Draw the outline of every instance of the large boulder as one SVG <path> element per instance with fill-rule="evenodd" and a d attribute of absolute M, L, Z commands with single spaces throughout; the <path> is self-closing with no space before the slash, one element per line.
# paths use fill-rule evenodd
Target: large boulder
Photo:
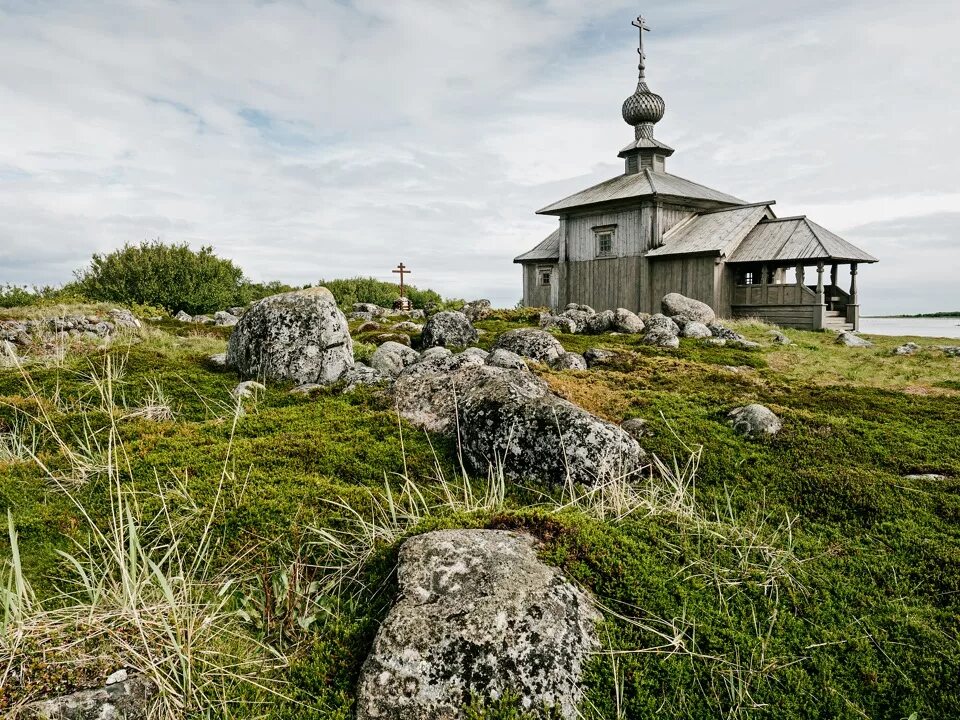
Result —
<path fill-rule="evenodd" d="M 427 321 L 422 331 L 421 340 L 422 346 L 426 348 L 438 346 L 449 347 L 465 347 L 476 341 L 479 337 L 469 318 L 464 313 L 457 311 L 441 311 L 431 316 Z"/>
<path fill-rule="evenodd" d="M 254 304 L 237 323 L 228 343 L 227 360 L 241 375 L 263 379 L 291 381 L 297 384 L 314 383 L 325 384 L 335 382 L 343 373 L 354 365 L 353 349 L 346 318 L 338 308 L 333 296 L 325 287 L 315 287 L 267 297 Z"/>
<path fill-rule="evenodd" d="M 403 344 L 392 341 L 387 341 L 378 347 L 370 359 L 370 367 L 386 376 L 395 377 L 406 367 L 420 361 L 422 356 L 417 351 Z"/>
<path fill-rule="evenodd" d="M 770 436 L 775 435 L 781 430 L 782 424 L 779 418 L 766 406 L 758 404 L 751 404 L 732 410 L 728 415 L 728 423 L 738 432 L 746 436 L 754 437 L 766 435 Z"/>
<path fill-rule="evenodd" d="M 685 322 L 699 322 L 707 325 L 717 319 L 714 310 L 705 303 L 682 295 L 678 293 L 669 293 L 662 298 L 661 309 L 664 315 Z"/>
<path fill-rule="evenodd" d="M 580 717 L 577 708 L 582 695 L 580 680 L 584 665 L 599 646 L 594 625 L 601 618 L 590 597 L 563 577 L 558 570 L 539 561 L 532 537 L 505 530 L 441 530 L 413 537 L 401 546 L 398 571 L 399 597 L 375 637 L 372 651 L 362 667 L 357 697 L 357 720 L 453 720 L 464 717 L 471 700 L 492 701 L 509 691 L 518 694 L 524 708 L 536 711 L 547 706 L 566 720 Z"/>
<path fill-rule="evenodd" d="M 494 345 L 494 349 L 505 349 L 520 355 L 546 364 L 550 364 L 565 352 L 563 346 L 554 336 L 547 332 L 531 328 L 519 328 L 502 333 L 497 339 Z"/>

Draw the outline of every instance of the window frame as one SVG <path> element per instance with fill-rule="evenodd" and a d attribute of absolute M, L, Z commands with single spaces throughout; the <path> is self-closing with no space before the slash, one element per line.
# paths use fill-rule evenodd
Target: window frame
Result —
<path fill-rule="evenodd" d="M 537 266 L 536 270 L 537 282 L 537 287 L 548 287 L 552 285 L 553 266 L 544 265 L 546 266 Z M 546 282 L 544 282 L 544 277 L 546 277 Z"/>
<path fill-rule="evenodd" d="M 617 256 L 616 249 L 616 225 L 605 225 L 601 226 L 596 226 L 592 228 L 595 236 L 595 258 L 599 259 L 612 258 Z M 609 249 L 604 251 L 601 244 L 605 239 L 609 239 Z"/>

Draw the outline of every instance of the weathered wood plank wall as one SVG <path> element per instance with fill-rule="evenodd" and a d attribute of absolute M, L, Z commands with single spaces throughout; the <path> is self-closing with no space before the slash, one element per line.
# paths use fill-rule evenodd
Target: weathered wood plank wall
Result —
<path fill-rule="evenodd" d="M 640 267 L 643 261 L 641 257 L 624 257 L 568 263 L 566 267 L 565 280 L 560 305 L 564 306 L 568 303 L 588 304 L 598 310 L 622 307 L 634 310 L 638 310 L 640 299 Z"/>
<path fill-rule="evenodd" d="M 713 307 L 716 301 L 715 294 L 715 263 L 713 257 L 681 257 L 650 260 L 650 306 L 658 313 L 661 298 L 668 293 L 677 292 L 706 303 Z"/>
<path fill-rule="evenodd" d="M 803 305 L 759 305 L 755 306 L 743 305 L 733 305 L 732 314 L 734 318 L 757 318 L 771 324 L 801 329 L 814 329 L 815 323 L 815 312 L 819 306 Z"/>
<path fill-rule="evenodd" d="M 556 265 L 549 265 L 552 269 L 551 286 L 543 286 L 539 284 L 538 269 L 549 264 L 531 264 L 523 265 L 523 292 L 524 304 L 529 307 L 555 307 L 554 291 L 559 281 Z"/>

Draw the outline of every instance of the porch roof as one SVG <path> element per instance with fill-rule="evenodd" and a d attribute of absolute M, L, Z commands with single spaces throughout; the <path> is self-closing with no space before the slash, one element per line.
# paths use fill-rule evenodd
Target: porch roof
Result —
<path fill-rule="evenodd" d="M 559 259 L 559 242 L 560 234 L 558 228 L 532 249 L 514 258 L 513 263 L 542 262 L 557 262 Z"/>
<path fill-rule="evenodd" d="M 766 263 L 775 264 L 827 262 L 846 262 L 869 263 L 878 262 L 876 258 L 803 216 L 761 220 L 732 253 L 727 261 L 731 263 Z"/>
<path fill-rule="evenodd" d="M 770 202 L 738 206 L 731 208 L 698 214 L 670 229 L 663 237 L 663 245 L 648 252 L 647 257 L 652 258 L 690 254 L 725 255 L 748 235 L 762 218 L 772 213 L 768 207 L 774 203 Z"/>

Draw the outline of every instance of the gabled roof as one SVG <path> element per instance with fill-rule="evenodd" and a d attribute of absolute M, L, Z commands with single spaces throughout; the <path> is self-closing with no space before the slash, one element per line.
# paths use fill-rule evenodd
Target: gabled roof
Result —
<path fill-rule="evenodd" d="M 642 172 L 617 176 L 538 210 L 538 214 L 562 215 L 574 208 L 611 201 L 635 199 L 648 196 L 661 195 L 698 200 L 704 200 L 733 205 L 742 205 L 745 201 L 672 174 L 656 172 L 646 167 Z"/>
<path fill-rule="evenodd" d="M 559 244 L 560 234 L 559 227 L 531 250 L 516 257 L 513 261 L 515 263 L 536 262 L 534 261 L 548 262 L 557 262 L 559 259 Z"/>
<path fill-rule="evenodd" d="M 663 237 L 663 245 L 647 253 L 647 257 L 661 257 L 685 254 L 701 254 L 726 255 L 742 241 L 770 211 L 771 202 L 759 204 L 740 206 L 721 210 L 698 214 L 670 229 Z"/>
<path fill-rule="evenodd" d="M 876 258 L 803 216 L 761 221 L 746 237 L 728 259 L 731 263 L 762 262 L 796 262 L 813 260 L 876 263 Z"/>

